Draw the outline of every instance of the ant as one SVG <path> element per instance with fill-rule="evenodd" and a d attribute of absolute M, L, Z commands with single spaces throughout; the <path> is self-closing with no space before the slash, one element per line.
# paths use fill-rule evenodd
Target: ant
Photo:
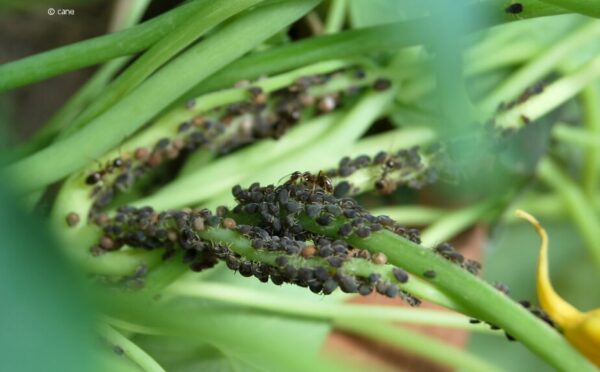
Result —
<path fill-rule="evenodd" d="M 90 186 L 99 183 L 106 174 L 111 174 L 116 168 L 121 168 L 125 165 L 126 161 L 121 157 L 117 157 L 111 162 L 107 163 L 107 165 L 103 166 L 100 163 L 99 165 L 101 169 L 97 171 L 90 173 L 85 179 L 85 183 Z"/>
<path fill-rule="evenodd" d="M 313 194 L 317 186 L 318 186 L 328 193 L 333 193 L 333 185 L 330 178 L 326 176 L 326 175 L 323 171 L 319 171 L 319 172 L 316 176 L 308 172 L 304 172 L 296 171 L 291 174 L 289 180 L 284 184 L 288 185 L 293 184 L 300 181 L 308 185 L 312 185 Z"/>

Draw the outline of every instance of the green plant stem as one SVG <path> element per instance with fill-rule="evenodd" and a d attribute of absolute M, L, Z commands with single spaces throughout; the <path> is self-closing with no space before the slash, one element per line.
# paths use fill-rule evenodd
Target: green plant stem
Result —
<path fill-rule="evenodd" d="M 134 54 L 147 48 L 176 28 L 182 22 L 193 14 L 204 5 L 204 0 L 192 1 L 156 18 L 137 26 L 119 32 L 98 37 L 73 44 L 0 65 L 0 92 L 39 81 L 71 71 L 104 62 L 119 57 Z"/>
<path fill-rule="evenodd" d="M 152 372 L 166 372 L 153 358 L 140 348 L 133 342 L 111 327 L 106 325 L 100 327 L 99 331 L 103 338 L 105 338 L 109 343 L 115 347 L 119 347 L 127 357 L 137 364 L 143 371 Z"/>
<path fill-rule="evenodd" d="M 121 0 L 116 3 L 115 8 L 111 17 L 111 21 L 109 27 L 109 32 L 116 32 L 133 26 L 141 20 L 149 5 L 152 0 L 140 0 L 133 2 L 126 0 Z"/>
<path fill-rule="evenodd" d="M 455 212 L 451 212 L 442 218 L 438 220 L 421 232 L 422 245 L 428 247 L 432 247 L 443 242 L 450 240 L 450 239 L 479 221 L 484 220 L 497 206 L 498 202 L 495 200 L 489 200 L 467 207 L 461 208 Z"/>
<path fill-rule="evenodd" d="M 491 331 L 488 326 L 481 324 L 469 324 L 469 317 L 444 311 L 385 306 L 342 304 L 319 301 L 308 301 L 270 294 L 269 292 L 253 290 L 225 284 L 205 282 L 179 282 L 170 285 L 168 293 L 179 296 L 207 299 L 247 306 L 254 309 L 264 310 L 286 315 L 304 317 L 337 322 L 339 320 L 358 322 L 373 320 L 389 321 L 425 325 L 454 328 L 497 335 L 502 333 Z"/>
<path fill-rule="evenodd" d="M 581 234 L 585 242 L 590 255 L 598 267 L 600 267 L 600 241 L 597 234 L 600 230 L 600 220 L 582 190 L 549 159 L 546 158 L 539 163 L 537 173 L 540 180 L 553 189 L 561 198 L 567 211 Z"/>
<path fill-rule="evenodd" d="M 589 130 L 586 128 L 573 127 L 569 125 L 560 123 L 555 126 L 552 131 L 552 136 L 557 140 L 585 148 L 585 150 L 593 150 L 600 149 L 600 137 L 596 135 L 594 131 Z M 591 191 L 596 192 L 595 187 Z"/>
<path fill-rule="evenodd" d="M 486 371 L 489 372 L 502 370 L 491 365 L 485 361 L 468 352 L 449 345 L 437 339 L 418 332 L 413 331 L 400 327 L 395 327 L 387 323 L 380 321 L 371 321 L 357 322 L 346 320 L 339 320 L 334 323 L 335 328 L 342 330 L 346 332 L 370 339 L 374 341 L 383 342 L 414 354 L 424 357 L 441 365 L 467 371 L 480 372 Z"/>
<path fill-rule="evenodd" d="M 327 15 L 325 26 L 325 33 L 329 34 L 338 32 L 342 29 L 346 16 L 347 8 L 348 4 L 348 0 L 332 0 Z"/>
<path fill-rule="evenodd" d="M 573 97 L 592 82 L 600 76 L 600 54 L 573 73 L 558 80 L 544 88 L 543 92 L 530 98 L 526 101 L 497 116 L 495 120 L 497 126 L 501 128 L 518 128 L 530 121 L 534 121 L 555 109 L 562 104 Z M 528 119 L 525 122 L 524 117 Z"/>
<path fill-rule="evenodd" d="M 585 15 L 600 18 L 600 0 L 538 0 L 546 3 L 551 4 L 565 9 Z"/>
<path fill-rule="evenodd" d="M 8 172 L 22 193 L 32 192 L 62 178 L 84 166 L 90 159 L 97 158 L 133 133 L 167 106 L 174 99 L 205 78 L 242 55 L 267 38 L 306 13 L 316 4 L 316 0 L 308 1 L 291 1 L 263 6 L 238 18 L 217 31 L 208 38 L 188 50 L 172 61 L 80 131 L 60 142 L 54 144 L 8 167 Z M 255 29 L 256 21 L 265 25 L 259 29 Z M 52 166 L 47 162 L 52 158 Z"/>
<path fill-rule="evenodd" d="M 409 205 L 400 206 L 380 207 L 370 210 L 375 215 L 387 215 L 397 222 L 405 225 L 412 226 L 429 225 L 452 214 L 452 211 L 438 208 L 429 207 L 418 205 L 409 206 Z"/>
<path fill-rule="evenodd" d="M 594 147 L 590 147 L 584 150 L 584 156 L 582 168 L 582 186 L 588 197 L 593 198 L 598 191 L 600 176 L 599 172 L 600 166 L 600 92 L 597 84 L 591 84 L 582 92 L 582 103 L 584 118 L 584 125 L 590 134 L 588 138 L 594 138 L 598 139 L 598 145 Z"/>
<path fill-rule="evenodd" d="M 466 313 L 500 327 L 517 339 L 555 368 L 562 370 L 595 371 L 594 367 L 569 344 L 560 334 L 540 320 L 536 318 L 520 305 L 487 283 L 433 252 L 386 230 L 373 233 L 367 238 L 350 237 L 346 239 L 352 246 L 374 252 L 383 252 L 391 264 L 400 266 L 417 276 L 422 276 L 427 270 L 434 270 L 437 274 L 435 278 L 427 280 L 464 307 Z M 327 227 L 320 226 L 310 219 L 300 218 L 303 225 L 307 230 L 337 238 L 337 230 L 342 222 L 341 220 Z"/>
<path fill-rule="evenodd" d="M 600 23 L 594 22 L 589 22 L 572 32 L 568 37 L 562 40 L 514 73 L 492 92 L 480 102 L 479 106 L 484 117 L 487 118 L 493 113 L 501 102 L 510 100 L 514 98 L 528 87 L 543 77 L 567 57 L 583 46 L 600 38 Z"/>
<path fill-rule="evenodd" d="M 270 75 L 320 61 L 332 59 L 341 59 L 356 56 L 360 56 L 379 51 L 394 51 L 406 47 L 416 45 L 423 42 L 423 35 L 416 31 L 430 24 L 429 20 L 418 19 L 365 28 L 316 37 L 292 43 L 265 51 L 252 54 L 233 63 L 193 89 L 186 97 L 191 97 L 232 85 L 237 81 L 245 79 L 253 79 L 263 75 Z M 511 22 L 518 19 L 513 16 L 505 13 L 504 8 L 495 1 L 485 1 L 465 9 L 465 13 L 477 15 L 477 21 L 468 23 L 474 28 L 469 31 L 476 30 L 505 22 Z M 531 3 L 520 19 L 561 14 L 566 12 L 560 8 L 549 6 L 538 1 L 526 1 L 522 3 Z"/>
<path fill-rule="evenodd" d="M 556 194 L 552 193 L 553 194 L 544 194 L 540 195 L 534 194 L 527 195 L 517 202 L 518 208 L 525 210 L 536 216 L 558 220 L 564 219 L 566 217 L 564 213 L 565 209 L 567 209 L 563 198 Z M 600 195 L 596 195 L 591 201 L 589 207 L 593 209 L 596 213 L 600 213 Z M 512 215 L 515 209 L 512 209 L 503 216 L 510 222 L 520 221 L 522 220 Z"/>
<path fill-rule="evenodd" d="M 215 26 L 236 14 L 264 0 L 223 0 L 218 2 L 205 2 L 206 6 L 198 9 L 196 13 L 190 17 L 171 33 L 158 41 L 105 89 L 101 96 L 83 111 L 64 131 L 59 134 L 59 140 L 67 137 L 105 111 L 121 98 L 141 84 L 145 79 L 188 46 Z"/>

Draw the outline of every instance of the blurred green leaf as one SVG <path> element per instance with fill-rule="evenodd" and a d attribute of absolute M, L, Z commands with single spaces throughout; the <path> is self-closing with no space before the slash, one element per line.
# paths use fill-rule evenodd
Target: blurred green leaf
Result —
<path fill-rule="evenodd" d="M 26 215 L 14 201 L 2 184 L 0 186 L 0 236 L 2 240 L 0 252 L 0 294 L 3 300 L 0 312 L 0 370 L 9 371 L 90 371 L 96 369 L 93 362 L 94 338 L 91 312 L 84 301 L 85 297 L 76 283 L 81 280 L 61 258 L 58 249 L 40 221 Z"/>

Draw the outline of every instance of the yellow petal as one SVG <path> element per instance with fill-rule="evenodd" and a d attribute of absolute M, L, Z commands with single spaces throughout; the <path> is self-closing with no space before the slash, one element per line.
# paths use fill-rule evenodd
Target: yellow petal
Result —
<path fill-rule="evenodd" d="M 586 313 L 582 313 L 564 300 L 557 294 L 552 286 L 549 275 L 548 264 L 548 238 L 545 230 L 533 216 L 521 210 L 517 210 L 515 214 L 520 217 L 530 222 L 536 229 L 541 239 L 540 250 L 537 272 L 537 289 L 539 301 L 542 307 L 563 330 L 567 340 L 596 365 L 600 367 L 600 308 Z"/>

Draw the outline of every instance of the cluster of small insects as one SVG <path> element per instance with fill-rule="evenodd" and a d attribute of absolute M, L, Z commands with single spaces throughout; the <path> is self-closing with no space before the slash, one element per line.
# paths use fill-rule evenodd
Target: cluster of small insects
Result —
<path fill-rule="evenodd" d="M 361 170 L 376 172 L 373 183 L 375 190 L 382 194 L 390 194 L 401 186 L 405 186 L 416 189 L 420 189 L 426 185 L 436 182 L 439 173 L 433 165 L 424 164 L 419 146 L 408 149 L 402 149 L 394 153 L 382 151 L 378 153 L 373 157 L 365 154 L 353 158 L 345 157 L 340 160 L 338 167 L 319 174 L 339 180 L 333 189 L 333 196 L 340 198 L 358 193 L 360 189 L 351 182 L 352 175 Z M 434 151 L 429 151 L 427 155 L 430 160 L 434 160 L 437 156 L 435 148 Z"/>
<path fill-rule="evenodd" d="M 124 152 L 104 165 L 84 175 L 84 183 L 93 187 L 92 194 L 94 201 L 89 217 L 94 220 L 102 209 L 112 201 L 117 192 L 129 189 L 135 181 L 166 162 L 174 160 L 199 148 L 205 148 L 218 153 L 227 153 L 239 147 L 263 138 L 279 138 L 292 126 L 306 117 L 329 112 L 344 105 L 348 99 L 366 89 L 364 85 L 368 82 L 362 70 L 348 69 L 320 75 L 305 76 L 298 79 L 290 86 L 268 93 L 258 86 L 253 86 L 248 82 L 239 82 L 237 86 L 244 86 L 248 93 L 246 100 L 217 108 L 199 115 L 195 113 L 195 100 L 187 101 L 186 106 L 190 113 L 190 118 L 180 124 L 172 136 L 161 138 L 152 145 L 138 147 L 129 152 Z M 311 87 L 324 86 L 336 76 L 343 74 L 354 76 L 358 84 L 350 89 L 318 95 L 311 93 Z M 377 79 L 373 85 L 373 90 L 383 90 L 389 87 L 389 80 Z"/>
<path fill-rule="evenodd" d="M 182 252 L 184 261 L 195 271 L 212 267 L 221 259 L 232 270 L 239 271 L 242 276 L 254 276 L 264 282 L 270 280 L 275 284 L 290 283 L 308 288 L 315 293 L 329 294 L 338 288 L 347 293 L 357 293 L 367 295 L 375 291 L 389 297 L 400 297 L 412 305 L 418 305 L 420 301 L 401 289 L 401 285 L 409 281 L 409 274 L 400 268 L 388 265 L 385 255 L 351 247 L 347 242 L 341 239 L 334 239 L 305 230 L 299 222 L 300 215 L 304 214 L 322 225 L 331 224 L 335 218 L 343 216 L 349 221 L 338 229 L 342 238 L 352 234 L 361 238 L 367 238 L 372 232 L 387 229 L 416 242 L 420 241 L 418 231 L 400 226 L 387 216 L 372 216 L 349 198 L 338 199 L 331 194 L 331 182 L 323 173 L 316 175 L 298 172 L 282 185 L 262 187 L 255 183 L 245 190 L 239 186 L 234 187 L 233 193 L 238 203 L 231 213 L 224 207 L 218 208 L 215 215 L 206 209 L 185 209 L 177 211 L 157 212 L 150 207 L 136 208 L 129 206 L 122 206 L 113 218 L 107 218 L 102 221 L 103 235 L 91 249 L 93 254 L 102 254 L 126 246 L 150 250 L 164 249 L 163 259 L 171 258 L 178 251 Z M 235 231 L 248 239 L 249 244 L 257 254 L 250 259 L 233 251 L 231 246 L 216 243 L 202 238 L 202 232 L 207 229 L 219 227 Z M 249 218 L 254 219 L 253 224 L 241 224 L 237 222 Z M 362 269 L 359 275 L 354 268 L 359 261 Z"/>
<path fill-rule="evenodd" d="M 475 260 L 467 259 L 459 252 L 455 250 L 453 246 L 448 243 L 441 243 L 434 248 L 434 252 L 438 254 L 449 261 L 455 263 L 474 275 L 478 275 L 481 268 L 481 264 Z"/>
<path fill-rule="evenodd" d="M 515 107 L 524 103 L 534 96 L 540 94 L 544 91 L 545 87 L 545 82 L 539 82 L 525 89 L 518 97 L 511 101 L 507 102 L 501 102 L 497 109 L 497 113 L 505 112 Z M 525 115 L 521 115 L 520 118 L 523 124 L 529 124 L 531 120 Z"/>

